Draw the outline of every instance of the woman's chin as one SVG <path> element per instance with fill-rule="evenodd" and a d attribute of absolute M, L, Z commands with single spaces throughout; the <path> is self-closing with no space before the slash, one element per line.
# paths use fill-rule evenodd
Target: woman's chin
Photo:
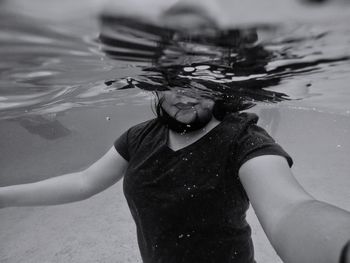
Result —
<path fill-rule="evenodd" d="M 209 116 L 201 116 L 201 118 L 198 118 L 200 117 L 196 115 L 190 116 L 186 115 L 188 116 L 177 116 L 176 119 L 179 122 L 183 124 L 187 124 L 189 125 L 195 123 L 206 123 L 210 121 L 212 117 L 208 115 Z"/>
<path fill-rule="evenodd" d="M 190 124 L 194 122 L 195 120 L 195 116 L 193 117 L 186 117 L 188 116 L 184 117 L 180 116 L 175 118 L 177 119 L 176 120 L 181 123 L 186 124 Z"/>
<path fill-rule="evenodd" d="M 189 124 L 195 121 L 197 116 L 196 111 L 195 113 L 192 109 L 191 111 L 182 111 L 177 113 L 175 117 L 175 119 L 179 122 L 180 122 L 184 124 Z"/>

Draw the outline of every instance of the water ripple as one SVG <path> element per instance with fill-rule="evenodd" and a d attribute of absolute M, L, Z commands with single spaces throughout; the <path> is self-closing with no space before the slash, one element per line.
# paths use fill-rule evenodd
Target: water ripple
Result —
<path fill-rule="evenodd" d="M 339 77 L 349 75 L 350 53 L 348 46 L 350 42 L 350 33 L 346 21 L 342 23 L 311 25 L 299 25 L 259 26 L 254 28 L 215 30 L 190 35 L 182 32 L 127 17 L 116 17 L 109 15 L 103 15 L 96 19 L 96 27 L 88 28 L 66 24 L 40 23 L 32 18 L 0 12 L 0 55 L 2 59 L 0 63 L 0 118 L 11 118 L 25 114 L 66 111 L 71 108 L 126 103 L 125 96 L 130 88 L 138 87 L 142 90 L 151 91 L 179 86 L 202 90 L 226 98 L 240 97 L 250 103 L 275 103 L 291 100 L 308 99 L 315 96 L 334 99 L 336 96 L 317 79 L 320 75 L 329 76 L 332 71 Z M 339 94 L 349 93 L 344 84 L 336 88 Z M 146 103 L 150 97 L 139 91 L 140 97 Z M 322 100 L 316 106 L 322 107 Z"/>

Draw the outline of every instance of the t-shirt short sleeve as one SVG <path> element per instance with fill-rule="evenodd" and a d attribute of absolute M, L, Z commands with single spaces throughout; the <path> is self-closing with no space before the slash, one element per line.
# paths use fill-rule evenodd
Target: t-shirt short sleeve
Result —
<path fill-rule="evenodd" d="M 242 134 L 237 140 L 238 168 L 242 165 L 247 161 L 255 157 L 266 155 L 276 155 L 280 156 L 285 157 L 290 167 L 293 165 L 293 161 L 289 154 L 277 143 L 274 140 L 264 129 L 255 124 L 250 124 L 245 130 Z"/>
<path fill-rule="evenodd" d="M 129 130 L 125 132 L 119 137 L 119 138 L 115 140 L 114 145 L 114 146 L 117 151 L 124 159 L 128 161 L 130 160 L 130 156 L 128 144 L 128 136 Z"/>

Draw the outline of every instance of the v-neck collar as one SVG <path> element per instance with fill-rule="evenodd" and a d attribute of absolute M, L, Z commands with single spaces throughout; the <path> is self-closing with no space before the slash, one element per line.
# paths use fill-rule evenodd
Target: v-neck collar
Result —
<path fill-rule="evenodd" d="M 189 149 L 190 149 L 198 144 L 202 143 L 205 139 L 211 136 L 218 128 L 222 126 L 225 120 L 222 120 L 219 124 L 212 128 L 212 129 L 202 136 L 195 141 L 179 149 L 175 150 L 169 147 L 168 143 L 169 139 L 169 128 L 165 126 L 162 127 L 164 127 L 163 132 L 163 145 L 166 149 L 172 153 L 176 154 L 179 153 L 186 151 Z"/>

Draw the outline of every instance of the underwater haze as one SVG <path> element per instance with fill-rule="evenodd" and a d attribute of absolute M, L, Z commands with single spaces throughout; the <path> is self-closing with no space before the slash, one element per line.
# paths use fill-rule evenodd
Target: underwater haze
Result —
<path fill-rule="evenodd" d="M 240 98 L 252 107 L 248 110 L 259 114 L 259 124 L 268 131 L 294 159 L 293 171 L 298 180 L 316 198 L 350 210 L 350 164 L 348 159 L 350 155 L 350 3 L 346 1 L 302 1 L 298 4 L 289 6 L 272 1 L 265 5 L 251 0 L 241 5 L 236 1 L 219 1 L 221 8 L 215 7 L 213 23 L 203 31 L 193 32 L 160 23 L 155 19 L 147 19 L 138 15 L 147 4 L 135 5 L 135 0 L 122 6 L 122 2 L 106 5 L 106 1 L 41 1 L 2 0 L 0 7 L 0 186 L 32 182 L 84 168 L 110 148 L 117 137 L 132 125 L 154 117 L 152 106 L 154 99 L 152 91 L 180 86 L 226 98 Z M 136 241 L 134 225 L 119 183 L 110 189 L 86 202 L 44 208 L 40 207 L 0 210 L 0 262 L 141 262 Z M 269 244 L 254 214 L 251 210 L 248 219 L 252 227 L 257 262 L 281 262 Z M 147 12 L 158 12 L 166 7 L 165 2 L 157 7 L 158 1 L 152 0 Z M 263 16 L 264 12 L 270 12 L 270 16 Z"/>

